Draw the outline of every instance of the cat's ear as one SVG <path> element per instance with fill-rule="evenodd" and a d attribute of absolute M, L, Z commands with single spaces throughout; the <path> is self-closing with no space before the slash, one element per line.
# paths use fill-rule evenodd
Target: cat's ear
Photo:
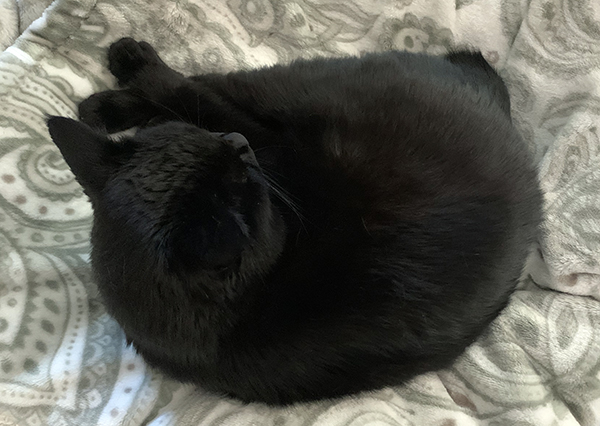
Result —
<path fill-rule="evenodd" d="M 57 146 L 76 178 L 86 191 L 96 192 L 102 189 L 115 165 L 114 158 L 120 150 L 118 144 L 112 141 L 106 136 L 98 133 L 85 124 L 65 117 L 50 117 L 47 121 L 49 132 L 53 141 Z"/>
<path fill-rule="evenodd" d="M 461 50 L 463 51 L 455 51 L 450 53 L 445 56 L 447 60 L 460 68 L 471 86 L 475 88 L 486 88 L 490 93 L 494 101 L 503 111 L 510 118 L 510 100 L 508 91 L 504 82 L 492 66 L 490 66 L 480 52 Z"/>

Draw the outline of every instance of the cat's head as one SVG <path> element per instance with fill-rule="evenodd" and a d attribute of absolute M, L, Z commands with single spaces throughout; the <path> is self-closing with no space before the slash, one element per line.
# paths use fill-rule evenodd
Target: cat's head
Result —
<path fill-rule="evenodd" d="M 110 256 L 94 256 L 107 263 L 120 261 L 134 264 L 142 251 L 163 273 L 188 274 L 203 272 L 252 274 L 262 272 L 272 264 L 282 249 L 284 234 L 281 219 L 270 202 L 268 185 L 246 139 L 241 134 L 216 134 L 185 123 L 171 122 L 140 130 L 134 136 L 115 141 L 82 123 L 62 117 L 53 117 L 48 120 L 50 135 L 91 201 L 94 211 L 94 227 L 92 238 L 94 249 L 114 253 Z M 118 268 L 118 265 L 94 265 L 96 269 L 104 267 Z"/>

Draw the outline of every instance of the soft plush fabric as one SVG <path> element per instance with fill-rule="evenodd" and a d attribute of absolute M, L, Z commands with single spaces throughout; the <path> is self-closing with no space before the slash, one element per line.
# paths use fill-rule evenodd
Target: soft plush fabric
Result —
<path fill-rule="evenodd" d="M 0 425 L 290 425 L 490 425 L 596 425 L 600 423 L 600 58 L 600 4 L 595 0 L 217 0 L 57 0 L 50 4 L 44 0 L 0 0 L 0 53 Z M 539 249 L 531 257 L 522 283 L 505 312 L 451 369 L 421 376 L 405 386 L 342 400 L 277 409 L 220 399 L 168 379 L 150 368 L 126 345 L 118 325 L 106 314 L 90 276 L 89 257 L 90 206 L 50 139 L 44 124 L 45 113 L 75 117 L 77 103 L 92 93 L 116 85 L 106 69 L 106 46 L 124 35 L 151 41 L 169 64 L 185 73 L 229 70 L 288 61 L 299 56 L 354 54 L 395 48 L 436 53 L 461 45 L 480 49 L 510 85 L 514 120 L 536 155 L 545 196 L 546 219 Z"/>

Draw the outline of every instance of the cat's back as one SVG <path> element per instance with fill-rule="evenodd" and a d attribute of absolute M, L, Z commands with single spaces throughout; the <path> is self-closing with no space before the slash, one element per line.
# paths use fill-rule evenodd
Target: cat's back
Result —
<path fill-rule="evenodd" d="M 242 326 L 241 335 L 277 335 L 283 338 L 299 330 L 321 334 L 325 328 L 348 333 L 358 340 L 369 337 L 355 332 L 343 323 L 369 329 L 377 317 L 398 326 L 403 338 L 414 338 L 416 352 L 431 353 L 444 346 L 463 348 L 493 319 L 508 301 L 539 223 L 541 198 L 535 170 L 523 141 L 510 121 L 506 89 L 497 74 L 478 56 L 437 57 L 391 52 L 358 58 L 320 59 L 229 75 L 219 94 L 242 111 L 252 111 L 252 118 L 276 134 L 271 140 L 249 139 L 258 160 L 298 208 L 289 208 L 289 203 L 275 201 L 285 216 L 287 235 L 285 250 L 266 282 L 259 325 L 253 333 Z"/>
<path fill-rule="evenodd" d="M 292 65 L 290 74 L 299 84 L 297 97 L 291 100 L 288 108 L 296 117 L 310 117 L 296 150 L 295 167 L 286 167 L 292 190 L 305 207 L 307 218 L 315 218 L 304 241 L 297 237 L 290 248 L 296 264 L 294 272 L 302 282 L 316 281 L 312 275 L 327 276 L 330 289 L 344 288 L 343 298 L 337 291 L 322 292 L 321 297 L 334 303 L 342 297 L 349 309 L 360 309 L 361 301 L 373 298 L 384 307 L 392 294 L 415 302 L 403 308 L 407 316 L 426 310 L 432 318 L 443 323 L 443 317 L 461 319 L 461 333 L 467 335 L 485 324 L 468 318 L 491 318 L 504 304 L 517 279 L 540 218 L 540 194 L 535 170 L 525 144 L 512 124 L 497 86 L 499 79 L 494 72 L 486 82 L 487 69 L 474 76 L 446 59 L 392 52 L 360 58 L 299 62 Z M 377 281 L 377 291 L 363 291 L 358 284 Z"/>
<path fill-rule="evenodd" d="M 364 209 L 393 211 L 406 213 L 430 202 L 497 197 L 507 200 L 508 205 L 516 207 L 537 197 L 536 173 L 526 145 L 512 124 L 508 109 L 508 95 L 501 79 L 480 55 L 465 54 L 452 61 L 446 57 L 436 57 L 399 52 L 389 52 L 381 54 L 371 54 L 358 58 L 333 58 L 294 62 L 290 67 L 275 67 L 257 72 L 256 76 L 270 81 L 269 94 L 257 101 L 268 101 L 284 123 L 296 133 L 295 159 L 299 165 L 294 181 L 304 182 L 318 195 L 323 182 L 340 183 L 335 199 L 341 200 L 346 193 L 349 205 L 362 205 Z M 285 102 L 277 103 L 280 81 L 293 82 L 293 97 L 288 93 Z"/>
<path fill-rule="evenodd" d="M 386 174 L 405 166 L 423 166 L 423 162 L 437 162 L 437 166 L 447 166 L 444 173 L 459 169 L 463 178 L 471 170 L 480 175 L 482 166 L 491 177 L 502 178 L 510 167 L 531 169 L 531 162 L 524 144 L 512 125 L 508 108 L 508 94 L 501 79 L 479 54 L 461 53 L 443 57 L 394 51 L 347 58 L 324 58 L 313 60 L 298 60 L 287 66 L 280 66 L 230 75 L 231 86 L 244 85 L 243 89 L 234 101 L 241 106 L 255 108 L 259 119 L 267 121 L 275 117 L 279 129 L 286 129 L 285 137 L 290 135 L 309 160 L 332 160 L 349 172 L 356 166 L 359 170 L 371 165 L 374 178 L 380 170 Z"/>

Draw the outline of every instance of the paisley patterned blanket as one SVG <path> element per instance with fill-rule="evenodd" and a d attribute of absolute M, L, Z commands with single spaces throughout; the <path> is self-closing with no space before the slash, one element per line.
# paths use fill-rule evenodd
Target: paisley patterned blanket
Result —
<path fill-rule="evenodd" d="M 591 0 L 135 0 L 0 0 L 0 141 L 0 425 L 279 425 L 369 425 L 600 425 L 600 26 L 600 2 Z M 147 367 L 124 343 L 123 334 L 102 306 L 91 278 L 88 259 L 91 208 L 48 136 L 43 120 L 46 113 L 74 117 L 77 103 L 92 93 L 116 85 L 106 70 L 105 49 L 112 41 L 126 35 L 151 41 L 173 67 L 187 73 L 228 70 L 287 61 L 299 56 L 354 54 L 395 48 L 438 53 L 458 44 L 478 47 L 509 83 L 515 121 L 536 155 L 545 196 L 545 233 L 507 310 L 451 369 L 422 376 L 404 386 L 344 400 L 274 409 L 222 400 L 174 382 Z"/>

